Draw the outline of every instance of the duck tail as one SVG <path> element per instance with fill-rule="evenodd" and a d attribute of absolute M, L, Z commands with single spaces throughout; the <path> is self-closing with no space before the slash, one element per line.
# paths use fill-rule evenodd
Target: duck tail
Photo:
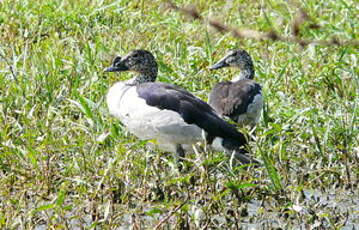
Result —
<path fill-rule="evenodd" d="M 225 138 L 227 139 L 223 139 L 222 144 L 223 148 L 227 150 L 228 152 L 232 154 L 231 157 L 233 160 L 238 161 L 242 164 L 253 164 L 258 165 L 261 163 L 248 155 L 248 151 L 245 148 L 245 147 L 244 143 L 239 143 L 238 141 L 231 139 Z"/>

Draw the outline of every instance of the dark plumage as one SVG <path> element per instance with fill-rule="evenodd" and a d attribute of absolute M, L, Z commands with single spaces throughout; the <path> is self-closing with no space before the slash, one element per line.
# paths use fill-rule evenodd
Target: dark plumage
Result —
<path fill-rule="evenodd" d="M 208 104 L 181 88 L 177 86 L 169 84 L 156 82 L 158 83 L 144 83 L 138 86 L 137 90 L 139 97 L 144 98 L 149 106 L 154 106 L 160 109 L 166 109 L 178 112 L 187 124 L 194 124 L 205 130 L 210 137 L 219 137 L 233 139 L 233 141 L 237 141 L 240 146 L 246 143 L 245 137 L 235 129 L 235 127 L 229 124 L 215 114 L 212 108 Z"/>
<path fill-rule="evenodd" d="M 254 69 L 251 57 L 249 55 L 245 50 L 233 50 L 209 69 L 213 69 L 211 70 L 227 67 L 239 67 L 242 73 L 236 78 L 231 81 L 225 81 L 216 84 L 209 96 L 209 103 L 219 115 L 228 117 L 234 121 L 244 125 L 248 124 L 254 126 L 257 122 L 259 118 L 263 103 L 261 88 L 261 86 L 253 80 L 254 74 Z"/>
<path fill-rule="evenodd" d="M 205 130 L 208 144 L 216 143 L 213 147 L 218 150 L 223 150 L 231 152 L 234 151 L 237 159 L 246 164 L 256 161 L 247 156 L 243 147 L 246 143 L 245 137 L 233 126 L 222 120 L 208 104 L 193 95 L 189 92 L 175 85 L 157 82 L 154 82 L 157 75 L 157 64 L 154 58 L 150 52 L 142 50 L 135 50 L 122 58 L 118 57 L 114 61 L 112 66 L 105 70 L 109 72 L 124 71 L 134 71 L 140 73 L 137 77 L 129 81 L 116 83 L 110 90 L 107 97 L 107 101 L 110 113 L 119 118 L 123 124 L 127 126 L 130 131 L 141 139 L 156 139 L 160 145 L 169 146 L 171 151 L 175 151 L 179 155 L 183 155 L 183 149 L 196 143 L 202 139 L 202 134 L 201 130 Z"/>
<path fill-rule="evenodd" d="M 248 79 L 242 79 L 235 83 L 229 81 L 221 82 L 215 85 L 210 95 L 209 104 L 215 109 L 218 114 L 222 115 L 227 116 L 234 121 L 238 121 L 240 115 L 246 113 L 248 107 L 253 100 L 255 95 L 261 94 L 261 86 L 252 80 Z"/>

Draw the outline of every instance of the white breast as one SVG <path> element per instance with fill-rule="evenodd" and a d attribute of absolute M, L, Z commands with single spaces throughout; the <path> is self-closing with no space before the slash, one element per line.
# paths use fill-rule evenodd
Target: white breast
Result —
<path fill-rule="evenodd" d="M 191 145 L 202 140 L 201 130 L 198 126 L 187 124 L 179 114 L 173 111 L 167 110 L 161 110 L 155 107 L 147 105 L 144 99 L 140 98 L 137 93 L 135 86 L 131 86 L 125 85 L 125 82 L 118 82 L 112 87 L 111 87 L 107 96 L 107 102 L 110 113 L 119 119 L 128 129 L 128 130 L 139 138 L 146 140 L 153 139 L 157 140 L 160 148 L 166 151 L 175 152 L 175 148 L 176 144 L 182 144 L 185 149 L 191 148 Z"/>
<path fill-rule="evenodd" d="M 263 98 L 262 94 L 257 94 L 253 99 L 252 103 L 248 105 L 247 112 L 239 116 L 237 121 L 238 123 L 248 125 L 246 124 L 253 126 L 257 123 L 260 117 L 262 108 L 263 106 Z"/>

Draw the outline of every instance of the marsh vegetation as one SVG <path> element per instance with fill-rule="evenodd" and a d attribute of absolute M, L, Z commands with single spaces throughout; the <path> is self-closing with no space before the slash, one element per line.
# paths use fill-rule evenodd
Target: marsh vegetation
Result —
<path fill-rule="evenodd" d="M 293 22 L 301 7 L 311 19 L 303 22 L 295 35 L 303 39 L 324 40 L 336 39 L 343 41 L 358 39 L 358 6 L 356 1 L 323 1 L 311 0 L 300 3 L 288 1 L 229 1 L 199 0 L 194 3 L 204 21 L 194 20 L 177 10 L 170 9 L 166 1 L 102 1 L 38 1 L 32 0 L 14 1 L 0 1 L 0 228 L 5 229 L 201 229 L 359 229 L 359 202 L 358 87 L 358 45 L 319 44 L 306 45 L 278 40 L 237 38 L 206 23 L 206 18 L 211 18 L 231 27 L 263 31 L 275 31 L 282 36 L 292 36 Z M 238 48 L 247 50 L 252 56 L 256 71 L 255 79 L 262 85 L 265 98 L 263 114 L 257 126 L 255 138 L 250 142 L 251 154 L 263 162 L 263 167 L 247 170 L 242 167 L 232 167 L 224 153 L 205 151 L 187 155 L 186 170 L 179 171 L 173 155 L 149 148 L 148 143 L 133 136 L 114 118 L 109 115 L 104 99 L 109 87 L 116 81 L 130 78 L 131 74 L 104 74 L 103 69 L 110 64 L 114 57 L 139 48 L 150 50 L 157 58 L 159 65 L 159 81 L 180 85 L 206 101 L 209 90 L 219 81 L 231 79 L 237 71 L 229 69 L 211 73 L 207 68 L 226 53 L 227 49 Z M 190 5 L 192 1 L 175 1 L 180 6 Z"/>

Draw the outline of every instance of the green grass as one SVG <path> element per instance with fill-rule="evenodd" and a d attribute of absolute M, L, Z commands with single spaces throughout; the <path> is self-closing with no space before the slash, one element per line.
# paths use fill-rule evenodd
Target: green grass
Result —
<path fill-rule="evenodd" d="M 337 229 L 349 223 L 359 225 L 358 181 L 359 177 L 358 118 L 358 47 L 314 46 L 302 47 L 296 44 L 269 41 L 239 40 L 228 34 L 217 33 L 211 28 L 169 9 L 160 1 L 38 1 L 32 0 L 16 1 L 4 0 L 0 5 L 0 229 L 34 229 L 41 226 L 51 229 L 72 229 L 76 227 L 112 229 L 122 226 L 137 228 L 203 228 L 247 228 L 249 222 L 263 228 L 279 227 L 287 229 L 303 226 Z M 147 49 L 154 53 L 159 63 L 159 81 L 175 83 L 205 99 L 212 86 L 220 80 L 229 79 L 238 72 L 234 70 L 208 71 L 207 67 L 223 56 L 229 48 L 244 48 L 252 55 L 256 69 L 256 80 L 262 84 L 266 99 L 264 112 L 256 133 L 256 141 L 251 143 L 251 152 L 265 163 L 264 167 L 247 171 L 242 168 L 231 168 L 223 153 L 213 152 L 188 155 L 187 171 L 179 173 L 173 155 L 148 149 L 146 143 L 129 134 L 119 121 L 109 115 L 104 99 L 108 89 L 116 81 L 129 78 L 131 74 L 104 74 L 102 70 L 109 65 L 116 54 L 123 54 L 138 48 Z M 231 26 L 264 31 L 274 29 L 282 35 L 291 35 L 291 23 L 298 7 L 282 1 L 232 1 L 197 0 L 196 5 L 204 17 L 211 16 Z M 310 0 L 299 4 L 320 27 L 316 29 L 302 29 L 301 36 L 307 39 L 330 39 L 333 35 L 342 40 L 358 39 L 358 21 L 355 1 L 320 1 Z M 176 4 L 187 5 L 192 2 L 183 0 Z M 296 211 L 295 205 L 302 207 L 303 211 Z M 321 199 L 330 199 L 329 206 Z M 347 210 L 351 214 L 345 222 Z"/>

